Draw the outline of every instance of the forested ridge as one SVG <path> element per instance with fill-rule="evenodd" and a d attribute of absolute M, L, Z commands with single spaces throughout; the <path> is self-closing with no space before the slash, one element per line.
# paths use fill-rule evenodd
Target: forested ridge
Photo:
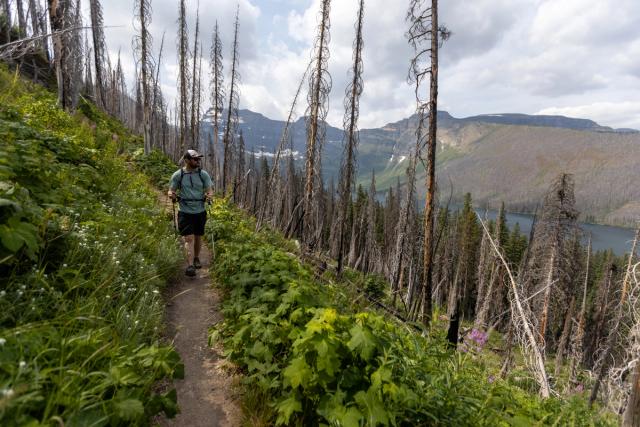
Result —
<path fill-rule="evenodd" d="M 197 20 L 190 43 L 185 0 L 178 1 L 178 96 L 173 111 L 164 98 L 157 78 L 165 39 L 156 54 L 148 30 L 152 17 L 151 0 L 135 1 L 137 73 L 133 90 L 128 89 L 120 62 L 106 57 L 100 1 L 89 0 L 91 27 L 85 32 L 79 1 L 53 0 L 46 2 L 2 2 L 0 93 L 0 202 L 0 362 L 0 420 L 8 425 L 146 425 L 159 413 L 171 418 L 177 410 L 175 389 L 157 386 L 184 375 L 177 351 L 163 338 L 164 288 L 178 273 L 182 255 L 170 214 L 158 197 L 187 147 L 203 151 L 217 193 L 205 234 L 212 251 L 213 285 L 222 291 L 224 321 L 212 326 L 208 344 L 222 346 L 240 379 L 245 423 L 255 425 L 639 425 L 640 285 L 637 278 L 636 237 L 625 257 L 591 250 L 577 224 L 579 215 L 574 175 L 562 171 L 541 196 L 530 236 L 506 228 L 504 204 L 495 222 L 473 212 L 473 194 L 466 192 L 461 210 L 454 210 L 436 175 L 438 75 L 438 52 L 455 33 L 438 23 L 438 1 L 409 1 L 406 36 L 416 55 L 407 61 L 415 94 L 417 125 L 404 179 L 379 198 L 373 172 L 366 187 L 357 182 L 360 98 L 363 92 L 362 24 L 366 17 L 365 0 L 358 1 L 349 84 L 345 88 L 342 152 L 338 182 L 322 180 L 330 74 L 330 0 L 321 0 L 311 61 L 299 82 L 273 159 L 246 152 L 242 132 L 238 131 L 242 63 L 238 49 L 242 13 L 236 11 L 228 77 L 222 67 L 223 37 L 213 25 L 209 74 L 202 69 L 204 31 Z M 290 128 L 301 112 L 306 121 L 304 166 L 295 163 Z M 203 135 L 200 123 L 206 97 L 213 103 L 214 133 Z"/>

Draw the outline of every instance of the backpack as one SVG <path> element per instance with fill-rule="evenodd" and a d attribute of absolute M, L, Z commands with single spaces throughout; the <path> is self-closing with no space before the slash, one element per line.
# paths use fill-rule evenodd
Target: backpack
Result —
<path fill-rule="evenodd" d="M 176 190 L 181 190 L 182 188 L 182 182 L 184 175 L 184 169 L 180 167 L 180 177 L 179 182 L 176 188 Z M 179 197 L 178 196 L 179 200 L 188 202 L 199 201 L 204 202 L 206 198 L 198 199 L 187 199 Z M 202 175 L 202 170 L 199 166 L 198 171 L 198 175 L 201 181 L 203 190 L 204 191 L 205 184 Z"/>

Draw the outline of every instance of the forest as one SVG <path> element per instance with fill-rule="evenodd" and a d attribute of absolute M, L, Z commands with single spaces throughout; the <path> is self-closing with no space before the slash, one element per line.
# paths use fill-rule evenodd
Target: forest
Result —
<path fill-rule="evenodd" d="M 220 345 L 239 376 L 245 425 L 611 425 L 640 426 L 640 262 L 636 256 L 640 227 L 625 257 L 593 249 L 579 226 L 571 171 L 558 175 L 538 205 L 530 235 L 506 227 L 504 202 L 495 221 L 475 212 L 473 194 L 467 193 L 462 208 L 454 208 L 446 184 L 436 180 L 439 51 L 464 28 L 448 28 L 438 22 L 438 0 L 408 0 L 405 38 L 416 54 L 406 60 L 419 124 L 404 178 L 381 195 L 373 173 L 367 186 L 357 184 L 360 100 L 363 92 L 365 0 L 358 0 L 358 14 L 354 16 L 352 61 L 347 87 L 334 89 L 328 69 L 331 0 L 320 0 L 315 41 L 305 73 L 300 76 L 278 147 L 271 158 L 246 151 L 238 116 L 241 101 L 240 6 L 227 42 L 216 23 L 205 29 L 197 17 L 192 32 L 187 26 L 190 3 L 176 0 L 178 40 L 155 43 L 150 34 L 153 0 L 136 0 L 133 5 L 136 76 L 125 76 L 121 57 L 108 57 L 101 0 L 2 0 L 0 11 L 0 384 L 0 425 L 150 425 L 158 415 L 170 418 L 180 411 L 175 388 L 159 391 L 158 384 L 185 377 L 180 356 L 165 333 L 165 290 L 181 273 L 183 255 L 171 213 L 159 198 L 187 148 L 205 153 L 203 168 L 212 174 L 216 198 L 208 209 L 207 244 L 215 249 L 211 264 L 212 286 L 221 291 L 223 321 L 213 324 L 202 345 Z M 330 90 L 344 91 L 343 140 L 339 179 L 324 182 L 322 159 Z M 160 71 L 167 46 L 175 46 L 179 60 L 175 105 L 161 91 Z M 306 125 L 304 164 L 294 162 L 290 127 L 301 116 Z M 212 133 L 201 132 L 205 110 L 212 111 Z"/>

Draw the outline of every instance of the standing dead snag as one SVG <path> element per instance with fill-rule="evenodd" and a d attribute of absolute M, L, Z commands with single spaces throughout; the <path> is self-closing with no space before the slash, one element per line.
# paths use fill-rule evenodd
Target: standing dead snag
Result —
<path fill-rule="evenodd" d="M 622 285 L 622 290 L 620 298 L 615 309 L 615 313 L 611 328 L 608 335 L 603 354 L 598 367 L 598 374 L 589 399 L 589 404 L 592 405 L 596 400 L 601 384 L 610 365 L 610 359 L 615 349 L 617 343 L 619 331 L 622 323 L 626 304 L 634 268 L 633 263 L 635 257 L 637 244 L 640 237 L 640 227 L 637 227 L 631 250 L 628 257 L 628 261 Z"/>
<path fill-rule="evenodd" d="M 325 130 L 325 121 L 328 105 L 328 96 L 331 86 L 330 76 L 328 72 L 329 42 L 329 33 L 330 23 L 329 18 L 330 0 L 321 0 L 320 22 L 315 47 L 314 66 L 310 76 L 309 103 L 307 118 L 307 133 L 304 195 L 303 202 L 302 236 L 305 244 L 312 249 L 315 245 L 316 232 L 318 227 L 316 223 L 318 212 L 317 193 L 318 181 L 322 179 L 319 169 L 320 159 Z"/>
<path fill-rule="evenodd" d="M 105 68 L 106 64 L 105 57 L 106 46 L 103 28 L 103 18 L 101 5 L 99 0 L 90 0 L 90 14 L 92 29 L 93 48 L 94 58 L 94 66 L 96 75 L 97 97 L 97 104 L 106 110 L 107 106 L 106 99 L 106 72 Z"/>
<path fill-rule="evenodd" d="M 585 333 L 587 294 L 589 277 L 589 273 L 591 254 L 591 237 L 589 237 L 587 248 L 587 257 L 585 269 L 585 274 L 581 306 L 576 327 L 575 333 L 571 335 L 570 359 L 569 364 L 569 383 L 573 383 L 575 381 L 577 374 L 577 366 L 582 360 L 584 344 L 583 344 Z"/>
<path fill-rule="evenodd" d="M 223 110 L 224 96 L 223 79 L 222 48 L 217 21 L 216 21 L 213 34 L 213 38 L 210 55 L 211 77 L 210 87 L 211 93 L 213 130 L 212 147 L 210 147 L 210 167 L 214 175 L 214 185 L 218 186 L 220 177 L 218 171 L 218 161 L 216 155 L 219 143 L 219 124 Z"/>
<path fill-rule="evenodd" d="M 410 26 L 407 35 L 409 42 L 416 54 L 411 60 L 410 71 L 410 80 L 415 83 L 415 91 L 418 113 L 421 117 L 417 133 L 417 137 L 419 149 L 418 154 L 423 161 L 422 154 L 425 144 L 427 148 L 426 171 L 426 194 L 424 216 L 423 270 L 424 278 L 422 297 L 422 320 L 425 326 L 429 326 L 432 312 L 432 282 L 435 194 L 435 163 L 437 118 L 438 74 L 438 59 L 439 37 L 444 41 L 448 39 L 451 33 L 444 27 L 438 27 L 438 0 L 430 0 L 430 6 L 427 6 L 427 0 L 411 0 L 407 16 Z M 430 79 L 429 101 L 425 101 L 420 94 L 421 84 L 427 75 Z M 428 130 L 426 134 L 421 128 L 424 124 L 424 117 L 428 112 Z"/>
<path fill-rule="evenodd" d="M 546 398 L 550 396 L 551 392 L 544 364 L 544 356 L 539 347 L 532 326 L 531 318 L 532 314 L 528 307 L 527 301 L 522 299 L 520 295 L 519 288 L 509 266 L 500 249 L 490 234 L 484 222 L 478 217 L 481 225 L 494 252 L 504 267 L 508 277 L 511 290 L 511 314 L 513 327 L 518 329 L 521 334 L 517 334 L 521 342 L 524 353 L 528 356 L 527 361 L 534 373 L 540 387 L 541 397 Z"/>
<path fill-rule="evenodd" d="M 281 175 L 279 170 L 280 166 L 281 158 L 287 144 L 291 142 L 290 135 L 290 130 L 293 120 L 299 96 L 311 66 L 310 62 L 301 79 L 293 99 L 286 122 L 281 135 L 279 143 L 274 156 L 274 159 L 268 180 L 265 184 L 265 194 L 271 194 L 276 187 L 276 181 L 280 179 Z M 256 207 L 257 211 L 256 231 L 260 229 L 268 209 L 268 205 L 272 205 L 274 210 L 273 214 L 276 215 L 276 210 L 279 206 L 277 202 L 272 200 L 270 196 L 265 202 Z M 283 195 L 278 190 L 276 200 L 282 199 Z M 276 218 L 272 218 L 272 224 L 276 228 Z M 290 153 L 294 152 L 292 144 L 290 148 Z"/>
<path fill-rule="evenodd" d="M 352 78 L 346 90 L 345 104 L 345 112 L 343 122 L 345 145 L 342 160 L 342 175 L 340 183 L 340 209 L 338 219 L 338 239 L 337 268 L 340 275 L 343 268 L 345 229 L 349 205 L 352 195 L 356 164 L 355 157 L 359 138 L 357 130 L 357 123 L 359 115 L 359 100 L 363 91 L 362 68 L 362 54 L 363 44 L 362 33 L 364 6 L 364 0 L 360 0 L 358 16 L 356 23 L 356 36 L 353 48 L 353 59 Z"/>
<path fill-rule="evenodd" d="M 65 77 L 65 73 L 68 69 L 71 59 L 69 53 L 68 38 L 65 31 L 69 26 L 69 17 L 72 7 L 71 0 L 48 0 L 49 19 L 53 35 L 52 38 L 54 57 L 53 56 L 58 88 L 58 102 L 60 106 L 65 109 L 69 109 L 72 107 L 69 78 Z"/>
<path fill-rule="evenodd" d="M 622 371 L 622 375 L 616 375 L 621 378 L 630 377 L 629 394 L 623 416 L 623 427 L 636 427 L 640 425 L 640 281 L 638 275 L 638 270 L 640 267 L 640 263 L 636 262 L 633 266 L 632 280 L 629 283 L 626 310 L 629 317 L 629 342 L 626 346 L 626 366 Z"/>
<path fill-rule="evenodd" d="M 199 150 L 199 133 L 201 101 L 200 96 L 200 83 L 201 61 L 202 56 L 199 52 L 199 2 L 196 12 L 196 23 L 194 39 L 194 44 L 192 56 L 193 59 L 191 95 L 191 107 L 190 134 L 191 148 Z"/>
<path fill-rule="evenodd" d="M 238 109 L 239 103 L 238 86 L 239 82 L 238 61 L 238 41 L 239 19 L 239 8 L 238 6 L 234 27 L 234 36 L 232 52 L 231 79 L 229 89 L 229 100 L 227 108 L 227 117 L 225 127 L 225 132 L 223 138 L 223 150 L 222 183 L 223 192 L 226 196 L 230 183 L 232 171 L 231 167 L 232 153 L 232 146 L 238 119 Z"/>
<path fill-rule="evenodd" d="M 640 425 L 640 363 L 636 361 L 632 376 L 631 385 L 631 394 L 623 416 L 623 427 L 636 427 Z"/>
<path fill-rule="evenodd" d="M 184 152 L 188 143 L 186 137 L 187 133 L 190 128 L 189 123 L 189 87 L 188 64 L 189 61 L 188 34 L 186 18 L 186 11 L 185 0 L 180 0 L 180 5 L 178 23 L 179 27 L 178 44 L 179 66 L 179 79 L 178 83 L 179 91 L 179 121 L 178 125 L 179 141 L 179 154 Z"/>
<path fill-rule="evenodd" d="M 136 52 L 139 60 L 142 95 L 142 111 L 144 144 L 144 150 L 145 154 L 149 154 L 152 148 L 151 126 L 150 122 L 151 116 L 151 102 L 150 83 L 153 73 L 153 68 L 150 57 L 151 45 L 151 37 L 148 29 L 151 19 L 151 8 L 149 0 L 136 0 L 135 7 L 140 34 L 135 39 Z"/>
<path fill-rule="evenodd" d="M 561 272 L 567 272 L 566 240 L 575 229 L 578 212 L 575 210 L 574 185 L 571 174 L 561 174 L 552 185 L 551 190 L 546 196 L 540 221 L 536 231 L 539 235 L 535 239 L 533 260 L 543 267 L 542 273 L 545 278 L 543 283 L 544 289 L 542 304 L 539 310 L 540 339 L 545 343 L 545 338 L 550 321 L 554 319 L 551 306 L 552 294 L 557 295 L 556 301 L 567 302 L 567 296 L 555 285 L 560 279 Z"/>

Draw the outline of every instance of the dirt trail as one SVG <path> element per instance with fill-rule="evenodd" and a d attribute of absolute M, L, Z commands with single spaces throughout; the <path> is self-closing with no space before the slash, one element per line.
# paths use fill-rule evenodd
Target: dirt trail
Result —
<path fill-rule="evenodd" d="M 219 312 L 220 298 L 218 292 L 211 287 L 209 272 L 210 254 L 204 246 L 200 258 L 203 262 L 203 267 L 194 278 L 184 276 L 180 282 L 172 286 L 167 297 L 167 336 L 174 344 L 185 366 L 185 379 L 174 381 L 178 396 L 178 402 L 181 412 L 173 420 L 163 419 L 157 422 L 162 426 L 187 426 L 191 427 L 230 426 L 237 426 L 241 424 L 241 412 L 237 400 L 234 396 L 233 379 L 229 371 L 224 369 L 225 362 L 220 349 L 212 349 L 207 344 L 207 333 L 208 327 L 221 320 L 223 315 Z"/>

